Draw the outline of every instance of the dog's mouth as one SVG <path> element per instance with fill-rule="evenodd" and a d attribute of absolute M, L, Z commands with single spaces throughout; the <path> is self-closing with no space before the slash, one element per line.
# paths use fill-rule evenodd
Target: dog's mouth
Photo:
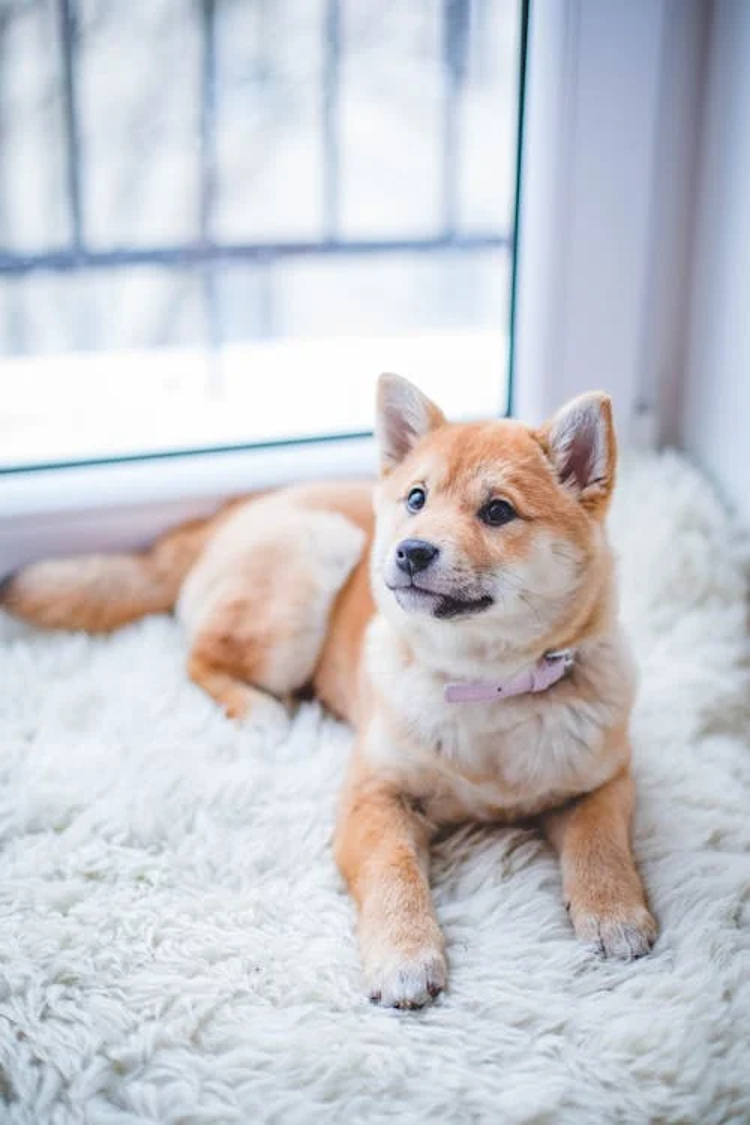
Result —
<path fill-rule="evenodd" d="M 428 590 L 413 583 L 407 586 L 389 586 L 400 607 L 408 612 L 429 612 L 433 617 L 443 620 L 447 620 L 476 615 L 489 608 L 495 600 L 486 595 L 473 599 L 464 598 L 449 594 Z"/>

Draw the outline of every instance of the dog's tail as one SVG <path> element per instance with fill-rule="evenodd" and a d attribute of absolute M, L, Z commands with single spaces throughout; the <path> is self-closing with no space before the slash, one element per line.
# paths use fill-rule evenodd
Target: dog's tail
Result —
<path fill-rule="evenodd" d="M 216 525 L 217 516 L 183 524 L 159 538 L 148 551 L 129 554 L 95 554 L 34 563 L 5 579 L 0 586 L 0 605 L 15 616 L 41 627 L 106 633 L 149 614 L 170 611 L 174 606 L 184 579 Z"/>

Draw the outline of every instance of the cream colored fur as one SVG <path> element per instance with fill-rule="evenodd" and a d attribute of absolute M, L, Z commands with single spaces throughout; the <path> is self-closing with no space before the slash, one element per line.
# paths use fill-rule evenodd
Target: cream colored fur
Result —
<path fill-rule="evenodd" d="M 365 757 L 382 774 L 409 793 L 430 795 L 423 802 L 426 813 L 437 822 L 472 820 L 518 820 L 595 788 L 613 776 L 629 759 L 627 741 L 614 751 L 605 739 L 608 732 L 628 715 L 634 697 L 635 669 L 628 645 L 619 630 L 581 645 L 570 680 L 549 697 L 529 695 L 498 702 L 465 705 L 445 703 L 443 696 L 446 680 L 471 679 L 477 667 L 464 658 L 452 661 L 446 653 L 435 654 L 430 662 L 404 665 L 400 642 L 381 617 L 371 627 L 368 648 L 368 667 L 377 690 L 386 704 L 385 716 L 374 721 L 365 744 Z M 514 660 L 484 661 L 485 677 L 506 679 L 519 670 Z M 588 709 L 580 709 L 580 694 L 584 691 L 592 702 Z M 386 717 L 393 716 L 395 730 Z"/>
<path fill-rule="evenodd" d="M 238 607 L 236 626 L 239 631 L 245 622 L 250 632 L 248 643 L 258 642 L 252 633 L 254 619 L 258 619 L 257 599 L 273 603 L 273 645 L 268 645 L 268 660 L 264 666 L 264 687 L 282 697 L 311 679 L 323 644 L 333 601 L 362 555 L 365 537 L 362 530 L 336 512 L 308 511 L 295 489 L 241 505 L 218 530 L 188 576 L 180 592 L 176 611 L 185 631 L 190 646 L 218 613 L 231 604 Z"/>

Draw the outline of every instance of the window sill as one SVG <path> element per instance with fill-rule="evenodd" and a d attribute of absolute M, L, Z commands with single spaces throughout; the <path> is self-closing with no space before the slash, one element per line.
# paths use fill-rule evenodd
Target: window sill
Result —
<path fill-rule="evenodd" d="M 357 437 L 184 455 L 8 474 L 0 478 L 2 509 L 0 516 L 0 576 L 36 558 L 94 550 L 111 550 L 142 546 L 169 525 L 211 512 L 228 496 L 308 478 L 365 477 L 375 473 L 375 451 L 372 437 Z"/>

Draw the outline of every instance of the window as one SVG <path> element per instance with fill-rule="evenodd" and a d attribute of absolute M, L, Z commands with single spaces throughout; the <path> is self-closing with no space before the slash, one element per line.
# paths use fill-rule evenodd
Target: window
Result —
<path fill-rule="evenodd" d="M 0 19 L 0 469 L 6 470 L 366 432 L 371 426 L 373 380 L 383 368 L 412 375 L 456 417 L 500 413 L 507 408 L 510 302 L 516 181 L 518 100 L 522 11 L 519 0 L 131 0 L 3 0 Z"/>

